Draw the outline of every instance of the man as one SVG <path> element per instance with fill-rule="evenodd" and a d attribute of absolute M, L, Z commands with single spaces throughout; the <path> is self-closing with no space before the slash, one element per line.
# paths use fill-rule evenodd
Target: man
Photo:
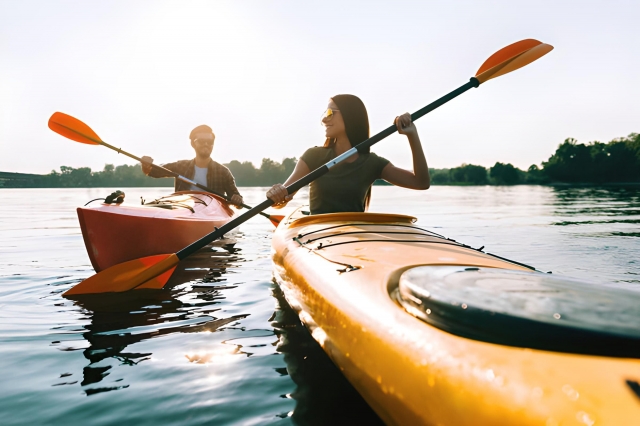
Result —
<path fill-rule="evenodd" d="M 220 194 L 224 194 L 229 198 L 231 203 L 238 206 L 244 202 L 236 186 L 233 176 L 228 168 L 211 159 L 215 136 L 210 127 L 205 125 L 200 125 L 192 130 L 190 134 L 191 146 L 195 149 L 196 157 L 191 160 L 183 160 L 162 165 L 166 168 L 198 183 Z M 150 166 L 154 159 L 145 155 L 142 159 L 142 171 L 147 175 L 155 178 L 172 177 L 161 170 Z M 175 178 L 175 192 L 189 190 L 202 191 L 202 189 L 181 180 Z"/>

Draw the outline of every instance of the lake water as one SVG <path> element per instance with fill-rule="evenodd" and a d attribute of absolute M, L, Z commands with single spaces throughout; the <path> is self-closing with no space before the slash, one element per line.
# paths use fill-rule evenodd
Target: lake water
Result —
<path fill-rule="evenodd" d="M 245 223 L 233 237 L 238 241 L 233 249 L 213 246 L 185 261 L 172 289 L 131 295 L 98 296 L 81 301 L 66 300 L 60 294 L 93 273 L 78 226 L 75 208 L 94 198 L 107 196 L 111 189 L 0 189 L 0 372 L 0 419 L 2 424 L 183 425 L 220 424 L 375 424 L 379 421 L 296 319 L 271 280 L 270 239 L 274 227 L 260 215 Z M 560 188 L 533 186 L 497 187 L 435 187 L 423 193 L 392 187 L 374 187 L 371 210 L 415 215 L 419 225 L 474 247 L 548 271 L 640 291 L 640 187 Z M 127 203 L 166 194 L 167 188 L 126 188 Z M 264 188 L 241 188 L 247 204 L 256 204 L 264 198 Z M 290 205 L 297 206 L 308 198 L 303 190 Z"/>

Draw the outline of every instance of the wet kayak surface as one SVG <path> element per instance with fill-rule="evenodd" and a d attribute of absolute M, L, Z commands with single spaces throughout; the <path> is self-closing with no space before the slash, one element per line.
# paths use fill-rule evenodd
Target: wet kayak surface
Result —
<path fill-rule="evenodd" d="M 157 424 L 374 424 L 379 421 L 304 329 L 272 280 L 271 245 L 272 225 L 262 217 L 253 218 L 232 235 L 236 245 L 229 247 L 221 244 L 201 251 L 183 263 L 174 287 L 166 291 L 71 300 L 61 297 L 61 293 L 93 273 L 80 232 L 74 209 L 92 199 L 110 194 L 111 189 L 2 189 L 0 229 L 0 371 L 5 379 L 0 384 L 2 424 L 122 423 Z M 562 188 L 531 186 L 499 187 L 435 187 L 423 193 L 392 187 L 374 187 L 371 210 L 407 214 L 418 217 L 418 225 L 486 251 L 529 264 L 541 270 L 600 282 L 604 285 L 640 290 L 640 187 Z M 168 193 L 167 188 L 125 188 L 127 203 Z M 262 201 L 264 188 L 240 188 L 248 205 Z M 307 193 L 301 193 L 292 205 L 304 203 Z"/>

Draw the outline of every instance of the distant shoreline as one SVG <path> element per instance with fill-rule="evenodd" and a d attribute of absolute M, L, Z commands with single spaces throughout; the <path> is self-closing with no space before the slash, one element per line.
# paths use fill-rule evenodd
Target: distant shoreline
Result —
<path fill-rule="evenodd" d="M 140 188 L 144 187 L 169 188 L 174 188 L 173 178 L 166 178 L 154 179 L 143 175 L 134 182 L 117 182 L 94 185 L 64 185 L 38 184 L 41 179 L 45 178 L 50 175 L 42 175 L 7 172 L 0 172 L 0 189 L 35 189 L 39 188 L 43 189 L 48 188 L 54 189 L 69 188 Z M 488 181 L 480 183 L 470 182 L 450 182 L 434 181 L 432 177 L 431 186 L 456 186 L 460 187 L 473 186 L 503 186 L 507 187 L 514 186 L 541 186 L 564 187 L 594 187 L 617 186 L 619 187 L 640 186 L 640 181 L 613 182 L 520 182 L 511 184 L 494 182 Z M 268 187 L 272 184 L 250 184 L 236 183 L 238 188 L 261 187 Z M 378 178 L 373 184 L 375 186 L 394 186 L 394 185 Z M 433 169 L 437 172 L 451 169 Z M 7 181 L 14 184 L 6 185 Z"/>
<path fill-rule="evenodd" d="M 507 184 L 485 183 L 486 184 L 464 183 L 432 183 L 431 187 L 441 186 L 456 187 L 481 187 L 485 186 L 496 187 L 537 186 L 554 187 L 592 188 L 603 187 L 640 187 L 640 182 L 625 182 L 579 183 L 549 182 L 547 183 L 529 183 Z M 13 187 L 7 186 L 0 186 L 0 190 L 5 189 L 102 189 L 125 188 L 173 188 L 174 184 L 166 185 L 115 185 L 93 186 L 17 186 Z M 267 188 L 271 185 L 237 185 L 238 188 L 256 188 L 258 187 Z M 396 186 L 389 183 L 374 183 L 373 186 Z"/>
<path fill-rule="evenodd" d="M 570 137 L 560 144 L 553 155 L 540 166 L 533 164 L 526 170 L 522 170 L 509 163 L 497 162 L 489 168 L 480 165 L 464 164 L 457 167 L 441 169 L 430 168 L 431 184 L 453 186 L 504 186 L 523 185 L 574 186 L 619 186 L 640 185 L 640 134 L 633 133 L 626 137 L 615 139 L 607 143 L 593 142 L 586 144 L 579 143 Z M 46 175 L 0 172 L 0 188 L 55 188 L 78 187 L 90 188 L 101 187 L 173 187 L 173 179 L 154 179 L 143 174 L 140 164 L 115 166 L 107 163 L 102 171 L 93 171 L 88 167 L 76 168 L 61 166 L 59 171 L 53 170 Z M 297 163 L 297 158 L 285 158 L 280 162 L 264 158 L 259 168 L 249 161 L 242 162 L 235 160 L 225 164 L 234 177 L 238 187 L 268 186 L 286 181 L 293 171 Z M 392 185 L 379 179 L 373 185 Z"/>

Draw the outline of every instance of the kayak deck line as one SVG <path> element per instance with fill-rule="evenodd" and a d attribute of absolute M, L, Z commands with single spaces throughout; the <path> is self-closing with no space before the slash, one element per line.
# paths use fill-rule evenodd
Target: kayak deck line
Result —
<path fill-rule="evenodd" d="M 193 192 L 181 191 L 168 196 L 164 196 L 156 199 L 149 203 L 144 202 L 144 199 L 142 204 L 145 205 L 167 203 L 172 203 L 176 202 L 171 198 L 175 198 L 176 195 L 183 195 L 192 200 L 196 203 L 203 204 L 206 206 L 208 205 L 206 201 L 199 197 L 196 197 Z M 212 200 L 215 199 L 226 202 L 227 201 L 214 194 L 212 194 L 198 191 L 197 194 L 207 196 Z"/>
<path fill-rule="evenodd" d="M 349 223 L 347 224 L 337 225 L 324 228 L 298 235 L 298 238 L 302 238 L 316 233 L 330 230 L 344 227 L 363 226 L 380 226 L 379 224 L 373 223 Z M 412 225 L 408 225 L 391 223 L 384 225 L 387 226 L 400 227 L 414 229 L 429 233 L 435 236 L 449 240 L 452 240 L 434 232 L 430 230 L 425 229 Z"/>
<path fill-rule="evenodd" d="M 383 226 L 408 228 L 421 231 L 423 233 L 415 232 L 389 231 L 380 230 L 372 231 L 358 231 L 340 232 L 302 241 L 304 237 L 321 232 L 332 230 L 345 227 L 370 226 L 375 226 L 380 227 L 380 224 L 364 223 L 350 223 L 348 224 L 338 225 L 320 229 L 299 235 L 293 238 L 300 245 L 313 250 L 320 250 L 329 247 L 348 244 L 371 242 L 419 243 L 442 244 L 450 244 L 478 251 L 478 252 L 539 272 L 543 272 L 530 265 L 489 253 L 483 251 L 484 246 L 478 248 L 474 248 L 463 243 L 460 243 L 453 239 L 445 237 L 432 231 L 415 226 L 396 224 L 386 224 Z M 391 239 L 372 239 L 347 241 L 343 242 L 326 244 L 320 243 L 316 248 L 307 247 L 307 245 L 320 240 L 357 234 L 386 234 L 409 235 L 417 235 L 441 239 L 446 241 L 431 241 L 413 240 Z"/>
<path fill-rule="evenodd" d="M 183 202 L 172 199 L 176 197 L 174 193 L 173 195 L 161 197 L 150 202 L 146 202 L 145 200 L 142 200 L 142 206 L 147 207 L 153 207 L 173 209 L 175 207 L 180 207 L 185 208 L 189 210 L 193 213 L 196 213 L 195 209 L 191 206 Z M 201 198 L 188 193 L 185 194 L 175 193 L 187 196 L 189 200 L 193 201 L 196 204 L 201 204 L 207 207 L 210 205 Z M 208 195 L 212 201 L 217 197 L 213 194 L 207 194 L 203 193 L 200 195 Z"/>
<path fill-rule="evenodd" d="M 407 235 L 420 235 L 422 236 L 426 234 L 422 233 L 403 231 L 352 231 L 350 232 L 338 233 L 327 236 L 319 237 L 314 239 L 310 239 L 304 242 L 305 245 L 310 244 L 314 242 L 319 240 L 336 236 L 340 236 L 362 234 L 373 234 L 371 233 L 380 234 Z"/>
<path fill-rule="evenodd" d="M 195 213 L 195 210 L 190 206 L 189 205 L 177 202 L 171 202 L 167 203 L 147 203 L 143 204 L 143 206 L 148 207 L 171 209 L 171 210 L 179 208 L 179 207 L 187 209 L 193 213 Z"/>
<path fill-rule="evenodd" d="M 443 243 L 436 241 L 404 240 L 394 240 L 390 239 L 382 240 L 371 239 L 351 241 L 323 245 L 322 241 L 317 247 L 309 247 L 310 243 L 320 240 L 332 241 L 329 238 L 342 237 L 349 235 L 384 234 L 395 234 L 424 236 L 432 238 L 441 238 L 436 234 L 418 227 L 405 225 L 387 224 L 364 224 L 360 223 L 361 226 L 374 225 L 380 228 L 381 226 L 388 227 L 392 227 L 396 226 L 416 229 L 423 232 L 393 231 L 386 231 L 382 230 L 370 231 L 352 231 L 327 234 L 304 242 L 300 240 L 306 236 L 325 231 L 335 231 L 336 228 L 356 226 L 353 224 L 347 224 L 318 229 L 318 230 L 299 235 L 293 238 L 300 246 L 330 262 L 345 267 L 341 269 L 336 269 L 340 273 L 351 272 L 362 268 L 362 266 L 332 260 L 317 251 L 331 247 L 344 244 L 362 242 L 407 242 L 411 243 L 420 242 Z M 458 243 L 450 243 L 454 246 Z"/>
<path fill-rule="evenodd" d="M 295 236 L 293 240 L 297 242 L 300 246 L 306 249 L 310 252 L 320 257 L 329 262 L 339 265 L 344 266 L 344 268 L 335 270 L 340 273 L 350 272 L 363 268 L 360 266 L 358 266 L 329 259 L 325 256 L 317 251 L 319 249 L 313 249 L 315 248 L 308 247 L 303 243 L 299 241 Z"/>
<path fill-rule="evenodd" d="M 629 382 L 640 383 L 640 359 L 573 353 L 569 344 L 567 352 L 531 348 L 526 341 L 530 334 L 524 329 L 504 323 L 498 326 L 524 340 L 524 347 L 493 343 L 457 335 L 423 321 L 411 308 L 417 309 L 425 315 L 437 308 L 411 293 L 406 299 L 420 305 L 406 308 L 393 297 L 404 273 L 422 268 L 454 268 L 469 276 L 477 273 L 520 274 L 533 280 L 554 280 L 558 278 L 476 250 L 453 244 L 420 244 L 392 242 L 393 234 L 386 241 L 325 246 L 319 251 L 294 239 L 312 233 L 314 240 L 326 233 L 333 243 L 368 239 L 377 225 L 380 231 L 398 229 L 387 225 L 407 224 L 407 219 L 364 213 L 345 215 L 334 214 L 316 215 L 310 222 L 298 219 L 301 213 L 294 211 L 280 223 L 272 238 L 274 276 L 286 299 L 319 344 L 368 403 L 387 424 L 463 425 L 498 424 L 536 425 L 543 424 L 580 425 L 587 419 L 593 424 L 633 424 L 640 415 L 640 404 Z M 530 302 L 523 311 L 525 316 L 535 307 L 550 309 L 545 298 L 558 292 L 530 293 L 526 282 L 520 282 L 521 299 Z M 487 299 L 490 305 L 509 302 L 508 280 L 494 283 L 501 292 Z M 597 305 L 583 298 L 581 313 L 597 312 Z M 552 310 L 548 323 L 571 321 L 572 315 L 553 316 Z M 336 263 L 361 267 L 352 273 L 336 270 Z M 452 300 L 459 305 L 449 307 L 455 318 L 465 301 L 459 297 Z M 326 228 L 340 226 L 339 230 L 358 233 L 339 236 Z M 493 282 L 490 276 L 487 281 L 475 280 L 480 290 Z M 476 324 L 470 315 L 466 323 L 482 329 L 483 323 Z M 428 236 L 412 235 L 409 239 L 424 241 Z M 583 294 L 581 285 L 571 285 L 576 293 Z M 637 295 L 624 304 L 630 306 L 639 299 Z M 477 306 L 477 300 L 470 299 L 467 308 Z M 433 282 L 419 277 L 417 282 Z M 519 315 L 519 304 L 512 311 Z M 628 314 L 634 317 L 638 307 Z M 639 323 L 635 318 L 628 326 Z"/>

